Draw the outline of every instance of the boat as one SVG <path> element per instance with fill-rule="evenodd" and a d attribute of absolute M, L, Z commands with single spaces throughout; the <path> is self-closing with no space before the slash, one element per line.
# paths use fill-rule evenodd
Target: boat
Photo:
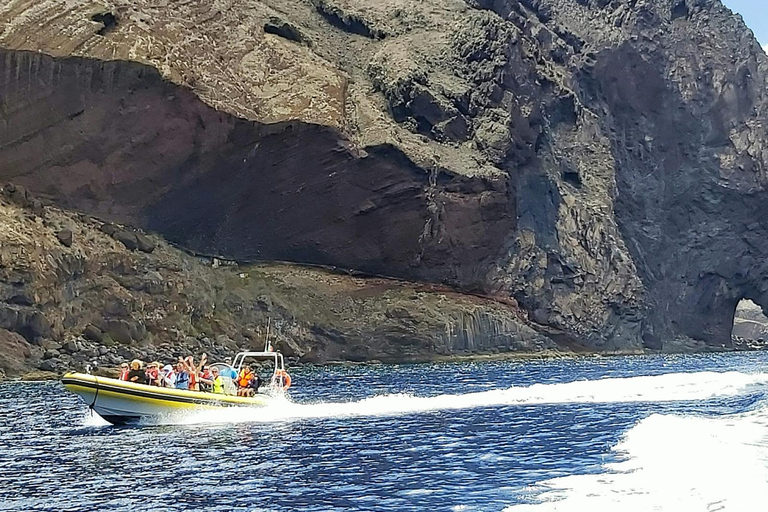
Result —
<path fill-rule="evenodd" d="M 153 386 L 93 375 L 89 373 L 67 373 L 62 379 L 62 383 L 66 389 L 78 395 L 89 407 L 106 421 L 115 425 L 124 425 L 142 423 L 157 424 L 189 411 L 212 410 L 230 407 L 264 407 L 291 385 L 290 378 L 285 369 L 282 353 L 271 351 L 263 352 L 241 352 L 236 355 L 231 365 L 220 363 L 209 365 L 218 367 L 225 382 L 225 393 L 221 394 Z M 252 397 L 235 396 L 235 383 L 225 375 L 225 369 L 234 370 L 239 374 L 246 361 L 253 360 L 268 360 L 274 363 L 274 370 L 269 383 L 265 386 L 259 388 L 259 392 Z"/>

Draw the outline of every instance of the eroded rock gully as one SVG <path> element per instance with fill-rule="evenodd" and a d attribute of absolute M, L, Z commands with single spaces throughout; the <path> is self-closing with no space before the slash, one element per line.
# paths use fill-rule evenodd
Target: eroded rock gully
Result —
<path fill-rule="evenodd" d="M 68 208 L 153 231 L 193 251 L 240 260 L 284 260 L 324 264 L 452 287 L 504 299 L 513 297 L 539 326 L 561 342 L 591 350 L 685 350 L 729 347 L 734 309 L 745 296 L 767 308 L 765 208 L 768 59 L 741 20 L 715 0 L 424 0 L 231 1 L 62 3 L 46 1 L 0 2 L 0 92 L 3 121 L 0 127 L 0 179 L 24 185 L 41 198 Z"/>

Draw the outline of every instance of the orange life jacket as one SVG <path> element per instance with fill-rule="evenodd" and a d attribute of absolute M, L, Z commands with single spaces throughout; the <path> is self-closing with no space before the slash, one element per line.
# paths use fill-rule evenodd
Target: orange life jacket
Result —
<path fill-rule="evenodd" d="M 238 384 L 240 388 L 245 388 L 249 386 L 250 382 L 254 377 L 254 375 L 252 371 L 244 369 L 240 373 L 238 380 Z"/>

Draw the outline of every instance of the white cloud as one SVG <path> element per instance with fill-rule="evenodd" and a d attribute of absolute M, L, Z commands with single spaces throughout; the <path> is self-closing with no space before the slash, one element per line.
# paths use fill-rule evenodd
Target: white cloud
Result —
<path fill-rule="evenodd" d="M 768 44 L 764 44 L 766 45 L 763 45 L 763 49 L 766 54 L 768 54 Z"/>

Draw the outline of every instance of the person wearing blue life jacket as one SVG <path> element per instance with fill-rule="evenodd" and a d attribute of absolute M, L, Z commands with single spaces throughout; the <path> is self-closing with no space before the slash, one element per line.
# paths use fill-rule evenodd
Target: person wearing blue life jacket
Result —
<path fill-rule="evenodd" d="M 190 380 L 188 371 L 186 369 L 184 362 L 180 360 L 176 366 L 176 377 L 175 388 L 178 389 L 189 390 L 189 382 Z"/>

